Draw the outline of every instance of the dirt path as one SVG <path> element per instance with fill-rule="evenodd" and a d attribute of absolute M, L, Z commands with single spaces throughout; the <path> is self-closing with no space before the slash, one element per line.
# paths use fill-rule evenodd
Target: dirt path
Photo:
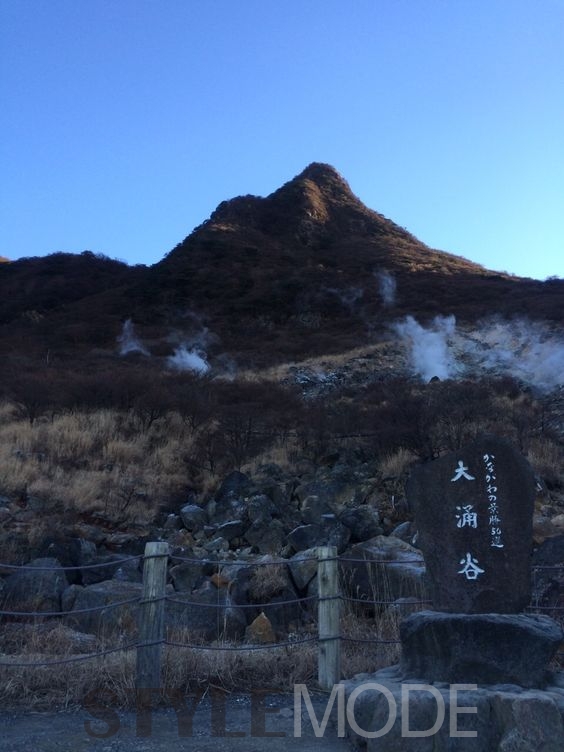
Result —
<path fill-rule="evenodd" d="M 263 695 L 218 695 L 201 699 L 195 708 L 189 701 L 178 714 L 172 707 L 138 713 L 111 710 L 105 715 L 95 708 L 60 712 L 27 712 L 20 710 L 0 712 L 0 748 L 5 752 L 104 752 L 175 752 L 180 749 L 195 752 L 264 752 L 266 747 L 270 752 L 299 751 L 351 752 L 347 739 L 338 738 L 335 707 L 323 735 L 317 738 L 305 702 L 300 702 L 301 714 L 297 724 L 301 737 L 295 736 L 294 711 L 294 696 L 289 694 Z M 321 724 L 327 705 L 327 695 L 311 694 L 311 700 L 317 723 Z"/>

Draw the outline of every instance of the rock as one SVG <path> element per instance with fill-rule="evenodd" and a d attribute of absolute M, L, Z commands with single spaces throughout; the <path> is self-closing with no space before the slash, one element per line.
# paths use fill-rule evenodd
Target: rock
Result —
<path fill-rule="evenodd" d="M 170 568 L 169 572 L 175 591 L 180 592 L 190 592 L 202 583 L 203 577 L 202 566 L 196 563 L 186 562 L 174 566 Z"/>
<path fill-rule="evenodd" d="M 250 590 L 253 583 L 254 575 L 256 570 L 254 566 L 249 566 L 247 562 L 240 561 L 228 565 L 224 565 L 221 570 L 221 575 L 229 581 L 229 593 L 233 604 L 247 606 L 250 602 Z M 247 623 L 251 622 L 257 614 L 256 610 L 249 608 L 244 608 Z"/>
<path fill-rule="evenodd" d="M 181 517 L 178 515 L 172 513 L 167 515 L 166 519 L 163 526 L 163 529 L 168 532 L 178 531 L 182 528 L 183 524 Z"/>
<path fill-rule="evenodd" d="M 216 535 L 221 536 L 229 542 L 233 541 L 234 539 L 242 537 L 249 526 L 240 520 L 235 520 L 233 521 L 229 521 L 222 524 L 216 529 Z"/>
<path fill-rule="evenodd" d="M 383 531 L 380 525 L 380 517 L 378 511 L 373 507 L 366 505 L 362 505 L 355 508 L 349 508 L 343 511 L 339 517 L 339 521 L 351 530 L 351 543 L 361 542 L 382 534 Z"/>
<path fill-rule="evenodd" d="M 84 586 L 88 586 L 100 582 L 112 579 L 121 567 L 124 572 L 123 567 L 129 564 L 128 557 L 122 554 L 109 554 L 97 556 L 90 560 L 86 559 L 83 570 L 81 568 L 81 581 Z M 134 568 L 139 566 L 139 560 L 133 562 Z M 139 577 L 136 581 L 141 581 Z M 99 566 L 91 566 L 95 564 Z"/>
<path fill-rule="evenodd" d="M 402 648 L 401 666 L 405 676 L 425 677 L 429 682 L 440 681 L 455 683 L 501 684 L 508 683 L 529 687 L 540 686 L 544 683 L 548 665 L 564 637 L 561 627 L 549 617 L 523 614 L 458 614 L 424 611 L 407 617 L 400 625 Z"/>
<path fill-rule="evenodd" d="M 197 505 L 189 503 L 183 506 L 180 510 L 180 517 L 184 526 L 188 531 L 193 532 L 203 528 L 207 523 L 207 515 L 204 509 Z"/>
<path fill-rule="evenodd" d="M 293 529 L 287 536 L 287 541 L 297 552 L 307 550 L 322 545 L 323 536 L 323 527 L 319 524 L 308 524 L 299 526 Z"/>
<path fill-rule="evenodd" d="M 304 591 L 310 582 L 317 574 L 318 562 L 317 551 L 315 547 L 298 553 L 288 560 L 288 566 L 294 583 L 299 591 Z"/>
<path fill-rule="evenodd" d="M 295 528 L 287 535 L 287 543 L 292 546 L 296 552 L 307 550 L 318 546 L 335 545 L 340 553 L 344 551 L 350 538 L 350 529 L 341 524 L 336 518 L 332 517 L 331 518 L 322 520 L 322 524 L 314 524 L 302 525 Z"/>
<path fill-rule="evenodd" d="M 132 635 L 136 632 L 138 619 L 139 602 L 111 608 L 102 608 L 118 602 L 141 598 L 142 590 L 142 585 L 138 583 L 125 582 L 118 580 L 109 580 L 90 585 L 81 589 L 76 595 L 72 612 L 65 620 L 66 624 L 80 631 L 101 635 L 105 635 L 116 632 Z M 73 613 L 86 609 L 100 609 L 84 613 Z"/>
<path fill-rule="evenodd" d="M 533 535 L 534 543 L 538 545 L 551 538 L 558 536 L 562 531 L 553 524 L 553 519 L 550 518 L 541 513 L 535 513 L 533 517 Z"/>
<path fill-rule="evenodd" d="M 184 599 L 190 601 L 186 606 L 175 602 L 167 602 L 166 615 L 166 623 L 170 627 L 187 631 L 189 635 L 186 641 L 195 640 L 237 640 L 243 638 L 247 624 L 244 610 L 233 604 L 229 595 L 224 589 L 219 590 L 210 583 Z"/>
<path fill-rule="evenodd" d="M 490 436 L 483 436 L 460 450 L 418 467 L 411 474 L 407 488 L 408 500 L 415 513 L 415 523 L 419 534 L 418 541 L 426 561 L 430 592 L 435 610 L 462 613 L 519 613 L 529 604 L 531 595 L 530 562 L 532 547 L 532 522 L 535 493 L 534 475 L 528 463 L 507 441 Z"/>
<path fill-rule="evenodd" d="M 334 514 L 334 509 L 328 504 L 327 500 L 316 495 L 308 495 L 303 501 L 300 508 L 301 512 L 301 519 L 304 524 L 318 524 L 322 523 L 323 515 L 328 514 Z"/>
<path fill-rule="evenodd" d="M 270 497 L 264 494 L 258 494 L 251 497 L 248 501 L 246 511 L 248 519 L 252 523 L 267 524 L 271 519 L 277 515 L 277 510 L 276 506 Z"/>
<path fill-rule="evenodd" d="M 221 485 L 218 491 L 215 495 L 215 500 L 218 505 L 221 505 L 238 498 L 247 496 L 252 486 L 252 482 L 248 476 L 238 471 L 233 471 L 226 476 Z"/>
<path fill-rule="evenodd" d="M 56 558 L 48 558 L 33 559 L 26 567 L 34 567 L 38 570 L 28 569 L 17 570 L 6 578 L 4 588 L 4 601 L 9 610 L 47 612 L 61 610 L 61 598 L 62 594 L 69 584 L 64 571 Z"/>
<path fill-rule="evenodd" d="M 290 585 L 285 588 L 277 595 L 268 599 L 268 605 L 263 606 L 263 611 L 277 632 L 281 634 L 285 634 L 292 629 L 296 629 L 303 619 L 304 613 L 304 608 L 302 604 L 297 602 L 298 596 L 293 587 Z"/>
<path fill-rule="evenodd" d="M 261 644 L 276 643 L 276 636 L 271 623 L 267 616 L 262 611 L 245 630 L 245 640 L 250 643 L 257 644 Z"/>
<path fill-rule="evenodd" d="M 341 567 L 343 583 L 346 590 L 352 597 L 364 599 L 368 601 L 384 601 L 389 602 L 406 597 L 413 597 L 418 600 L 424 600 L 428 597 L 425 585 L 425 567 L 420 551 L 396 537 L 378 536 L 372 539 L 355 545 L 341 557 Z M 366 560 L 366 564 L 354 560 Z M 380 604 L 385 607 L 387 603 Z"/>
<path fill-rule="evenodd" d="M 564 560 L 564 535 L 560 535 L 544 541 L 536 550 L 533 555 L 533 602 L 543 607 L 551 607 L 560 608 L 564 607 L 564 569 L 561 564 Z"/>
<path fill-rule="evenodd" d="M 251 526 L 245 533 L 245 538 L 249 544 L 257 549 L 261 553 L 275 553 L 280 550 L 285 538 L 285 531 L 283 523 L 279 520 L 274 519 L 267 523 L 256 521 Z"/>
<path fill-rule="evenodd" d="M 128 582 L 142 582 L 142 564 L 141 560 L 132 559 L 123 561 L 113 573 L 112 579 L 125 581 Z"/>
<path fill-rule="evenodd" d="M 409 521 L 407 521 L 398 525 L 391 531 L 390 535 L 398 538 L 414 546 L 414 538 L 416 534 L 413 523 Z"/>
<path fill-rule="evenodd" d="M 39 550 L 39 556 L 44 557 L 54 558 L 58 560 L 62 567 L 79 567 L 92 562 L 95 558 L 97 553 L 95 543 L 83 538 L 73 537 L 66 538 L 62 536 L 56 539 L 52 538 L 45 539 Z M 81 583 L 82 577 L 80 569 L 69 569 L 65 574 L 69 583 Z"/>
<path fill-rule="evenodd" d="M 552 691 L 524 690 L 518 687 L 484 686 L 450 692 L 450 686 L 429 685 L 423 678 L 416 677 L 408 681 L 418 687 L 407 692 L 403 678 L 395 666 L 372 674 L 363 674 L 342 683 L 354 726 L 348 720 L 346 732 L 356 748 L 374 752 L 429 752 L 433 750 L 450 752 L 559 752 L 564 746 L 564 706 L 557 701 Z M 450 721 L 454 721 L 457 737 L 451 732 Z M 356 699 L 354 703 L 348 703 L 354 691 Z M 443 719 L 439 709 L 439 704 L 445 710 Z M 461 736 L 459 732 L 467 732 L 471 736 Z M 423 733 L 434 729 L 434 734 Z"/>
<path fill-rule="evenodd" d="M 74 607 L 76 599 L 83 589 L 83 586 L 75 584 L 71 584 L 66 588 L 62 594 L 61 599 L 61 610 L 64 612 L 71 611 Z"/>
<path fill-rule="evenodd" d="M 142 530 L 142 535 L 134 532 L 116 532 L 108 533 L 105 543 L 106 547 L 113 552 L 128 556 L 134 556 L 143 555 L 146 543 L 146 537 L 148 533 L 146 528 Z"/>
<path fill-rule="evenodd" d="M 336 518 L 325 520 L 324 529 L 324 537 L 321 545 L 332 546 L 336 546 L 338 554 L 342 554 L 350 541 L 351 533 L 350 529 L 344 525 Z"/>
<path fill-rule="evenodd" d="M 209 552 L 225 552 L 229 550 L 229 542 L 223 537 L 219 536 L 209 541 L 204 544 L 204 549 Z"/>

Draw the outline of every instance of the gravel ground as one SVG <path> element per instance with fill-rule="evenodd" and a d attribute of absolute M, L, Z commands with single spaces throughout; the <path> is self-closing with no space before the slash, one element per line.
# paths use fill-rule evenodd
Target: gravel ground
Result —
<path fill-rule="evenodd" d="M 192 724 L 187 711 L 183 717 L 170 707 L 137 713 L 112 710 L 104 717 L 101 709 L 54 712 L 31 712 L 20 709 L 0 712 L 0 747 L 3 752 L 80 752 L 175 752 L 180 749 L 195 752 L 264 752 L 265 747 L 271 752 L 289 750 L 339 752 L 351 752 L 350 742 L 337 736 L 336 711 L 335 707 L 322 737 L 316 737 L 305 703 L 301 701 L 301 737 L 294 736 L 294 698 L 292 694 L 244 695 L 225 695 L 218 693 L 213 697 L 207 696 L 201 699 L 193 713 Z M 312 692 L 311 698 L 318 724 L 322 720 L 329 696 Z M 188 701 L 185 706 L 190 711 L 194 706 Z"/>

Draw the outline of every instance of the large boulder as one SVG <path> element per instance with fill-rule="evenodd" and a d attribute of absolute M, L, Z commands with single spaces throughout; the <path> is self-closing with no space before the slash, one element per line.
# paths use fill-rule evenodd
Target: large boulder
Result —
<path fill-rule="evenodd" d="M 9 610 L 45 612 L 56 612 L 61 610 L 61 598 L 62 594 L 69 584 L 64 571 L 57 559 L 48 557 L 36 559 L 27 564 L 25 569 L 17 570 L 6 578 L 4 586 L 3 601 Z"/>
<path fill-rule="evenodd" d="M 72 611 L 66 618 L 66 623 L 71 627 L 80 631 L 91 633 L 101 636 L 118 632 L 121 634 L 134 635 L 137 629 L 139 603 L 142 593 L 142 584 L 117 580 L 109 580 L 90 585 L 74 592 Z M 111 605 L 123 601 L 135 601 L 126 605 L 116 606 Z"/>
<path fill-rule="evenodd" d="M 378 511 L 373 507 L 365 504 L 357 507 L 351 507 L 346 509 L 340 514 L 339 519 L 341 523 L 351 530 L 351 542 L 354 543 L 365 541 L 382 534 L 381 520 Z"/>
<path fill-rule="evenodd" d="M 262 554 L 275 553 L 281 549 L 285 536 L 285 529 L 283 523 L 277 519 L 271 519 L 268 523 L 258 520 L 254 522 L 246 531 L 244 536 L 247 542 Z"/>
<path fill-rule="evenodd" d="M 94 555 L 92 558 L 85 558 L 83 566 L 81 570 L 81 585 L 88 586 L 97 583 L 106 581 L 113 578 L 129 580 L 136 582 L 141 582 L 140 560 L 133 560 L 129 557 L 122 554 L 111 553 L 109 554 Z"/>
<path fill-rule="evenodd" d="M 354 598 L 369 601 L 379 601 L 382 608 L 399 598 L 412 597 L 422 601 L 428 597 L 425 585 L 425 567 L 420 551 L 399 538 L 381 535 L 367 541 L 357 544 L 341 557 L 341 568 L 343 585 L 347 593 Z"/>
<path fill-rule="evenodd" d="M 204 578 L 202 564 L 194 562 L 182 562 L 171 567 L 169 572 L 175 591 L 182 592 L 190 592 L 198 586 L 201 585 Z"/>
<path fill-rule="evenodd" d="M 223 588 L 218 588 L 210 582 L 188 596 L 177 597 L 174 601 L 167 602 L 166 613 L 166 624 L 175 630 L 181 632 L 180 639 L 199 641 L 228 640 L 238 640 L 244 637 L 247 624 L 246 616 L 243 609 L 234 604 L 227 590 Z M 186 603 L 180 603 L 175 600 L 186 601 Z"/>
<path fill-rule="evenodd" d="M 333 514 L 329 514 L 319 523 L 313 523 L 299 526 L 290 531 L 287 536 L 287 542 L 296 552 L 303 551 L 319 546 L 336 546 L 339 554 L 344 551 L 350 539 L 350 529 L 345 527 Z"/>

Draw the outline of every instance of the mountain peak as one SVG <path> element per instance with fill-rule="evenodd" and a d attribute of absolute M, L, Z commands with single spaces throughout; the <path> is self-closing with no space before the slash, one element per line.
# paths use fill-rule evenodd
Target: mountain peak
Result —
<path fill-rule="evenodd" d="M 283 187 L 297 185 L 302 187 L 306 186 L 310 189 L 316 189 L 326 198 L 351 200 L 352 199 L 358 201 L 352 192 L 348 183 L 335 168 L 330 165 L 325 163 L 313 162 Z"/>
<path fill-rule="evenodd" d="M 330 182 L 338 181 L 347 186 L 348 188 L 348 185 L 344 179 L 334 167 L 326 163 L 312 162 L 294 179 L 299 180 L 310 180 L 319 184 Z"/>

